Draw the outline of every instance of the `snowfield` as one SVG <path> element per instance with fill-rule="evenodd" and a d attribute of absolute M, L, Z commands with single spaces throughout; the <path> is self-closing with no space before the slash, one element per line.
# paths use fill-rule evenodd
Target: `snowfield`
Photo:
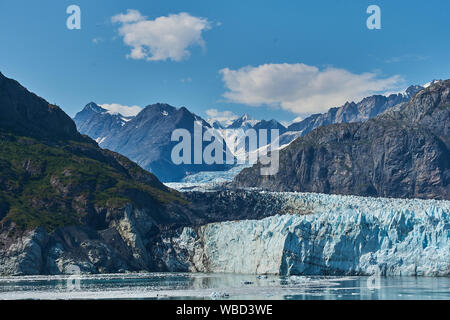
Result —
<path fill-rule="evenodd" d="M 173 260 L 169 265 L 186 265 L 190 271 L 259 274 L 303 275 L 383 275 L 450 276 L 450 201 L 374 198 L 304 193 L 270 193 L 259 191 L 247 191 L 258 192 L 260 197 L 276 195 L 292 207 L 312 208 L 311 214 L 299 213 L 276 215 L 260 220 L 246 220 L 207 224 L 197 229 L 184 228 L 180 235 L 169 240 L 175 253 L 176 264 Z"/>

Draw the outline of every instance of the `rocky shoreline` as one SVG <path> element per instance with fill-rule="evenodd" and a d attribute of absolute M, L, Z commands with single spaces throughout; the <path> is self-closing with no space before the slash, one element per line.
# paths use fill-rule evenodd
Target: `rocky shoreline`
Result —
<path fill-rule="evenodd" d="M 147 236 L 155 226 L 145 213 L 130 206 L 125 207 L 107 229 L 95 231 L 85 227 L 69 227 L 57 230 L 49 235 L 42 227 L 30 231 L 11 241 L 4 230 L 0 235 L 0 241 L 10 241 L 0 252 L 0 275 L 71 274 L 75 265 L 83 273 L 117 273 L 143 271 L 222 272 L 258 274 L 303 275 L 359 275 L 446 276 L 450 274 L 450 244 L 449 240 L 450 210 L 450 201 L 373 198 L 305 193 L 281 193 L 243 190 L 206 193 L 194 192 L 185 194 L 198 218 L 192 225 L 178 226 L 164 230 L 155 230 L 152 237 Z M 228 216 L 225 208 L 234 213 L 234 206 L 240 206 L 240 216 Z M 209 211 L 198 204 L 209 203 Z M 255 200 L 261 205 L 255 207 Z"/>

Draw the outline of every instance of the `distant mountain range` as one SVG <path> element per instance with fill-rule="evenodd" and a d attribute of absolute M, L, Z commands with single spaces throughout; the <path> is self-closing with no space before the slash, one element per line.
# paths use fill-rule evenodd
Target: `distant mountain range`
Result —
<path fill-rule="evenodd" d="M 255 120 L 246 114 L 232 122 L 229 126 L 223 127 L 217 122 L 209 123 L 193 113 L 184 107 L 176 108 L 167 104 L 160 103 L 147 106 L 140 113 L 133 117 L 125 117 L 118 113 L 112 113 L 91 101 L 83 110 L 75 115 L 74 120 L 79 131 L 95 140 L 103 148 L 110 149 L 125 155 L 147 170 L 155 174 L 160 179 L 165 182 L 182 180 L 185 176 L 205 171 L 221 171 L 230 169 L 231 165 L 221 164 L 208 165 L 204 164 L 185 164 L 177 165 L 172 162 L 171 155 L 172 148 L 178 143 L 171 141 L 171 134 L 176 129 L 186 129 L 193 135 L 195 121 L 201 122 L 203 131 L 213 128 L 224 140 L 224 154 L 232 151 L 232 156 L 239 157 L 245 156 L 245 151 L 249 149 L 248 138 L 245 142 L 245 131 L 252 128 L 256 130 L 268 129 L 268 142 L 271 138 L 270 129 L 279 129 L 280 134 L 286 131 L 285 127 L 275 120 L 268 121 L 262 120 Z M 227 147 L 238 143 L 243 142 L 242 147 L 233 151 Z M 208 144 L 204 143 L 203 148 Z"/>
<path fill-rule="evenodd" d="M 378 95 L 373 95 L 365 98 L 358 103 L 352 102 L 348 102 L 340 107 L 331 108 L 328 112 L 321 114 L 314 114 L 298 122 L 289 125 L 284 135 L 280 137 L 279 146 L 285 146 L 297 138 L 305 135 L 314 129 L 323 126 L 338 123 L 347 123 L 364 121 L 373 118 L 398 104 L 409 101 L 412 96 L 424 87 L 418 85 L 414 85 L 407 88 L 404 93 L 392 94 L 388 96 Z"/>
<path fill-rule="evenodd" d="M 417 87 L 412 88 L 407 96 L 396 95 L 388 97 L 375 96 L 364 100 L 358 104 L 348 104 L 331 112 L 333 121 L 344 121 L 350 118 L 336 115 L 347 110 L 353 110 L 353 119 L 365 119 L 376 113 L 382 113 L 366 122 L 343 123 L 321 126 L 313 130 L 314 125 L 298 124 L 291 127 L 310 132 L 303 137 L 297 139 L 280 152 L 279 172 L 272 176 L 261 176 L 259 172 L 260 163 L 243 170 L 238 174 L 233 183 L 235 187 L 256 187 L 276 191 L 294 191 L 390 197 L 450 199 L 450 80 L 434 82 L 411 97 Z M 324 114 L 310 119 L 327 119 Z M 361 115 L 362 109 L 366 111 Z"/>
<path fill-rule="evenodd" d="M 241 161 L 248 161 L 247 156 L 248 152 L 257 152 L 258 149 L 265 146 L 261 144 L 259 133 L 260 133 L 259 129 L 267 130 L 266 132 L 267 142 L 271 142 L 276 137 L 272 137 L 271 133 L 271 129 L 277 129 L 280 135 L 287 131 L 286 127 L 277 121 L 273 119 L 269 121 L 263 120 L 256 120 L 247 114 L 245 114 L 227 126 L 223 126 L 217 121 L 210 121 L 211 125 L 220 133 L 236 158 Z M 256 146 L 257 148 L 253 150 L 250 146 L 249 140 L 246 135 L 248 129 L 254 129 L 257 133 Z M 263 131 L 261 134 L 265 134 Z"/>
<path fill-rule="evenodd" d="M 184 107 L 176 108 L 167 104 L 158 103 L 145 107 L 140 113 L 133 117 L 125 117 L 120 114 L 114 114 L 92 102 L 76 115 L 74 120 L 80 132 L 93 138 L 101 147 L 115 151 L 125 155 L 137 163 L 142 167 L 158 176 L 163 181 L 178 181 L 187 175 L 202 171 L 220 171 L 231 167 L 225 164 L 194 164 L 193 158 L 190 164 L 183 164 L 177 165 L 172 162 L 171 155 L 172 149 L 179 142 L 171 141 L 171 134 L 176 129 L 187 129 L 192 136 L 191 145 L 194 146 L 194 122 L 198 121 L 201 125 L 203 132 L 211 127 L 207 122 Z M 224 155 L 227 151 L 226 145 L 224 146 Z M 207 144 L 204 143 L 202 152 Z"/>
<path fill-rule="evenodd" d="M 171 162 L 171 151 L 176 142 L 169 141 L 173 129 L 183 128 L 193 133 L 193 121 L 200 121 L 204 130 L 212 128 L 224 139 L 224 153 L 231 152 L 236 159 L 241 162 L 249 160 L 248 151 L 258 152 L 258 149 L 267 147 L 259 139 L 259 134 L 257 140 L 257 150 L 251 150 L 246 133 L 248 129 L 263 129 L 267 130 L 267 142 L 273 142 L 276 138 L 271 136 L 271 129 L 279 129 L 279 135 L 277 142 L 279 148 L 284 148 L 297 138 L 303 136 L 318 127 L 336 123 L 345 123 L 365 121 L 374 117 L 397 105 L 408 101 L 417 92 L 424 88 L 416 85 L 408 88 L 404 93 L 392 94 L 388 96 L 374 95 L 366 98 L 357 103 L 349 102 L 340 107 L 332 108 L 326 113 L 312 115 L 299 122 L 291 124 L 287 128 L 275 120 L 256 120 L 246 114 L 228 124 L 222 123 L 213 119 L 206 121 L 183 107 L 178 109 L 167 104 L 160 103 L 147 106 L 137 115 L 133 117 L 126 117 L 120 114 L 111 112 L 92 102 L 86 105 L 82 111 L 76 114 L 74 120 L 79 131 L 94 139 L 101 147 L 115 151 L 125 155 L 156 175 L 163 181 L 179 181 L 189 175 L 205 171 L 222 171 L 230 169 L 229 165 L 218 164 L 214 165 L 199 164 L 193 165 L 176 165 Z"/>

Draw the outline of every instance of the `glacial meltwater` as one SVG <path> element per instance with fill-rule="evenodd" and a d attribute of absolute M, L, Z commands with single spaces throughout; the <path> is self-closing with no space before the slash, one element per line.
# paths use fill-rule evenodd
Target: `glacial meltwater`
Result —
<path fill-rule="evenodd" d="M 174 273 L 131 273 L 129 274 L 114 274 L 70 276 L 28 276 L 0 277 L 0 299 L 151 299 L 271 299 L 302 300 L 317 299 L 346 300 L 361 299 L 365 300 L 386 299 L 450 299 L 450 277 L 367 277 L 351 276 L 335 277 L 313 276 L 264 276 L 232 274 Z"/>

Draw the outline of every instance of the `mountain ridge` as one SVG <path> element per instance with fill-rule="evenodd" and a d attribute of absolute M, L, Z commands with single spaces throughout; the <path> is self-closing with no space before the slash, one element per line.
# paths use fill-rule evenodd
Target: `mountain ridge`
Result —
<path fill-rule="evenodd" d="M 294 191 L 386 197 L 450 199 L 450 191 L 448 187 L 450 181 L 450 153 L 447 147 L 450 117 L 449 104 L 450 79 L 436 83 L 416 93 L 412 99 L 400 105 L 395 109 L 364 122 L 334 124 L 318 127 L 280 151 L 280 170 L 276 175 L 264 177 L 259 175 L 259 164 L 241 171 L 232 184 L 235 187 L 257 187 L 274 191 Z"/>
<path fill-rule="evenodd" d="M 155 103 L 144 107 L 136 116 L 125 119 L 121 114 L 112 115 L 106 112 L 87 114 L 89 104 L 75 116 L 74 120 L 79 130 L 97 141 L 101 147 L 113 150 L 128 157 L 145 169 L 153 173 L 163 181 L 178 181 L 187 175 L 201 171 L 221 171 L 226 170 L 230 167 L 225 164 L 204 164 L 195 165 L 192 158 L 190 164 L 183 163 L 178 165 L 172 162 L 171 154 L 173 147 L 179 142 L 171 140 L 172 132 L 177 129 L 186 129 L 191 135 L 191 146 L 194 146 L 194 122 L 200 122 L 203 132 L 211 128 L 207 122 L 184 107 L 177 108 L 165 103 Z M 228 152 L 225 144 L 224 153 Z M 202 146 L 203 152 L 206 142 Z"/>

